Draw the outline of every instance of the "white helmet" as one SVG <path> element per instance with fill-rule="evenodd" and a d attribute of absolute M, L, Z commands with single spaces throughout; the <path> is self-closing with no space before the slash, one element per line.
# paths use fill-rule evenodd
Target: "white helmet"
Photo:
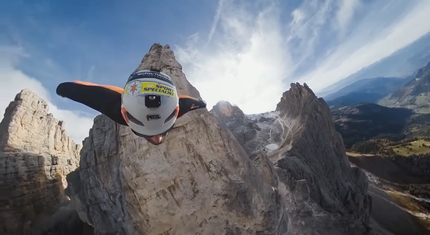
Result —
<path fill-rule="evenodd" d="M 131 74 L 125 86 L 122 96 L 122 101 L 121 112 L 128 125 L 136 135 L 147 138 L 157 135 L 165 135 L 172 129 L 176 121 L 179 110 L 179 100 L 175 86 L 173 82 L 169 76 L 163 73 L 157 71 L 141 70 Z"/>

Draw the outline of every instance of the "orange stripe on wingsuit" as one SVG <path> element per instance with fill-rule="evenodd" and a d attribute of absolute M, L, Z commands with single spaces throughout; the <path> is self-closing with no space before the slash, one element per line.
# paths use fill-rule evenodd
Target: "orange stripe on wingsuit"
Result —
<path fill-rule="evenodd" d="M 123 117 L 127 124 L 129 121 L 126 114 L 127 111 L 126 110 L 123 106 L 121 109 L 121 113 Z"/>
<path fill-rule="evenodd" d="M 76 80 L 72 82 L 78 84 L 79 84 L 87 86 L 94 86 L 103 87 L 111 90 L 122 94 L 124 90 L 125 89 L 116 86 L 108 85 L 102 85 L 89 82 L 79 81 Z"/>
<path fill-rule="evenodd" d="M 178 117 L 179 111 L 179 106 L 180 105 L 176 106 L 175 111 L 175 117 Z"/>
<path fill-rule="evenodd" d="M 177 97 L 182 98 L 189 98 L 194 100 L 198 100 L 195 98 L 190 96 L 184 95 L 180 95 Z"/>

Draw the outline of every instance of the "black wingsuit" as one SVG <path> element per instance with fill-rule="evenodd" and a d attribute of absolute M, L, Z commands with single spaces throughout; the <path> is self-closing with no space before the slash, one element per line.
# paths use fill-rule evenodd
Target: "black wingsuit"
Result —
<path fill-rule="evenodd" d="M 83 104 L 102 113 L 117 123 L 123 125 L 128 126 L 121 112 L 121 97 L 124 89 L 119 87 L 108 85 L 102 85 L 88 82 L 78 81 L 74 81 L 72 82 L 68 82 L 60 83 L 57 87 L 56 92 L 59 96 L 68 98 L 75 101 Z M 202 100 L 188 96 L 183 95 L 179 95 L 179 111 L 177 117 L 179 118 L 189 111 L 206 107 L 206 103 Z"/>

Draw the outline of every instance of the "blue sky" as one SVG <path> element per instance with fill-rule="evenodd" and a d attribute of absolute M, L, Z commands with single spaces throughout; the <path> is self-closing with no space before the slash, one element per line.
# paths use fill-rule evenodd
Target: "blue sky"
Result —
<path fill-rule="evenodd" d="M 30 88 L 50 103 L 51 111 L 57 118 L 65 120 L 68 133 L 78 142 L 88 135 L 88 130 L 92 125 L 93 118 L 97 113 L 80 104 L 55 96 L 55 88 L 61 81 L 80 80 L 123 86 L 126 78 L 137 66 L 153 43 L 169 44 L 175 52 L 178 61 L 182 64 L 187 78 L 198 89 L 210 108 L 219 100 L 227 100 L 237 105 L 247 113 L 256 113 L 274 110 L 283 91 L 287 90 L 291 82 L 306 82 L 317 93 L 351 75 L 389 56 L 414 42 L 430 31 L 430 5 L 430 1 L 414 0 L 388 0 L 384 1 L 356 0 L 260 0 L 250 1 L 240 0 L 128 1 L 65 1 L 49 0 L 31 1 L 8 0 L 0 2 L 0 86 L 1 92 L 0 109 L 4 109 L 21 89 Z M 240 93 L 232 89 L 238 86 L 244 88 Z"/>

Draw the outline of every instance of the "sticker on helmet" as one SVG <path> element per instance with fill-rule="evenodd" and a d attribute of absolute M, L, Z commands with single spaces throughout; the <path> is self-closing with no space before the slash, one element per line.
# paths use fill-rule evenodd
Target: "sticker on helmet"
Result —
<path fill-rule="evenodd" d="M 140 93 L 140 91 L 142 88 L 141 82 L 135 81 L 136 82 L 128 83 L 126 86 L 124 90 L 124 94 L 126 94 L 126 95 L 131 93 L 133 95 Z"/>
<path fill-rule="evenodd" d="M 172 88 L 168 86 L 159 83 L 153 82 L 142 82 L 136 81 L 127 84 L 124 90 L 124 94 L 140 95 L 149 93 L 152 94 L 158 94 L 173 97 L 175 96 L 175 90 Z"/>
<path fill-rule="evenodd" d="M 141 85 L 142 87 L 140 93 L 143 94 L 147 93 L 158 94 L 164 95 L 172 97 L 175 95 L 175 90 L 170 87 L 159 83 L 151 82 L 142 82 Z"/>

